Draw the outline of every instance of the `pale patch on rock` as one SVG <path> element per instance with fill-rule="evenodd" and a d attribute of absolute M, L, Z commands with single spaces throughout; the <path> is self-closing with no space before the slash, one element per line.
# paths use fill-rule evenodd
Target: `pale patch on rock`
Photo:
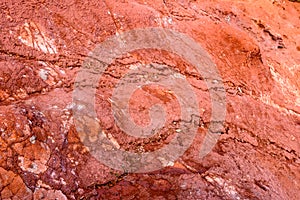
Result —
<path fill-rule="evenodd" d="M 120 146 L 116 139 L 109 133 L 108 132 L 108 137 L 109 139 L 117 149 L 120 149 Z"/>
<path fill-rule="evenodd" d="M 20 29 L 20 34 L 18 38 L 22 43 L 28 46 L 36 49 L 45 53 L 48 53 L 53 54 L 57 53 L 57 50 L 54 44 L 54 39 L 51 39 L 48 37 L 46 35 L 43 31 L 43 27 L 33 22 L 25 22 L 23 26 Z"/>
<path fill-rule="evenodd" d="M 48 71 L 44 69 L 40 69 L 39 71 L 39 75 L 45 82 L 48 78 Z"/>
<path fill-rule="evenodd" d="M 262 95 L 261 94 L 260 99 L 261 102 L 266 104 L 267 105 L 272 106 L 272 107 L 277 109 L 278 110 L 287 114 L 290 114 L 299 116 L 299 114 L 297 114 L 297 113 L 293 111 L 283 107 L 277 104 L 273 101 L 269 95 Z M 297 101 L 296 104 L 297 106 Z"/>
<path fill-rule="evenodd" d="M 34 199 L 33 197 L 34 200 L 45 199 L 52 199 L 63 200 L 67 200 L 67 197 L 59 190 L 47 190 L 43 188 L 36 188 L 34 192 L 34 197 L 33 195 Z"/>
<path fill-rule="evenodd" d="M 51 187 L 43 182 L 44 181 L 38 180 L 37 183 L 37 188 L 40 188 L 51 189 Z"/>
<path fill-rule="evenodd" d="M 20 155 L 18 158 L 19 162 L 19 166 L 20 166 L 22 170 L 37 174 L 39 174 L 47 170 L 47 168 L 46 164 L 50 157 L 50 150 L 48 146 L 44 144 L 42 144 L 35 142 L 35 143 L 21 150 Z"/>
<path fill-rule="evenodd" d="M 17 90 L 15 95 L 14 96 L 20 99 L 23 99 L 27 97 L 28 95 L 25 89 L 21 88 Z"/>
<path fill-rule="evenodd" d="M 222 178 L 215 175 L 214 175 L 208 174 L 210 175 L 205 176 L 206 181 L 207 181 L 213 184 L 217 184 L 220 188 L 222 188 L 224 192 L 230 196 L 231 198 L 236 199 L 241 199 L 240 195 L 239 194 L 234 186 L 230 184 L 231 180 L 226 180 Z"/>
<path fill-rule="evenodd" d="M 157 24 L 161 27 L 168 27 L 168 26 L 173 24 L 173 19 L 170 17 L 164 16 L 166 17 L 162 17 L 158 14 L 154 17 L 156 17 L 155 20 Z"/>
<path fill-rule="evenodd" d="M 288 79 L 284 77 L 276 71 L 274 67 L 273 66 L 269 64 L 270 70 L 271 73 L 274 79 L 280 86 L 283 93 L 284 94 L 288 95 L 291 94 L 297 97 L 298 97 L 295 103 L 296 106 L 299 106 L 300 104 L 298 98 L 300 98 L 300 93 L 298 89 L 294 85 L 290 83 L 289 79 Z"/>
<path fill-rule="evenodd" d="M 161 165 L 165 167 L 170 166 L 174 166 L 174 162 L 166 160 L 164 157 L 158 157 L 158 160 L 163 164 Z"/>

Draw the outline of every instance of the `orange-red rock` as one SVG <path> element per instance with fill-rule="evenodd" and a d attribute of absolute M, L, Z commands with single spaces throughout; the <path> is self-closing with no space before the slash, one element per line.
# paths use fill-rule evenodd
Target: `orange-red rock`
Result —
<path fill-rule="evenodd" d="M 248 1 L 208 0 L 204 1 L 174 0 L 78 1 L 32 1 L 8 0 L 0 3 L 0 181 L 0 199 L 209 199 L 300 199 L 300 109 L 300 3 L 281 0 Z M 166 168 L 150 173 L 132 174 L 112 169 L 89 155 L 89 149 L 82 144 L 74 123 L 72 93 L 75 87 L 74 82 L 86 57 L 96 46 L 110 37 L 133 29 L 148 27 L 162 27 L 184 33 L 195 40 L 209 53 L 223 80 L 226 92 L 226 116 L 224 132 L 211 152 L 204 158 L 199 158 L 200 147 L 208 127 L 211 114 L 210 96 L 203 78 L 189 62 L 170 52 L 155 50 L 137 50 L 117 59 L 108 68 L 101 78 L 96 93 L 96 108 L 99 120 L 105 134 L 120 148 L 133 152 L 153 151 L 169 143 L 176 131 L 182 131 L 178 128 L 178 104 L 173 93 L 159 87 L 146 87 L 135 93 L 130 103 L 132 120 L 141 125 L 150 124 L 149 109 L 152 104 L 160 102 L 166 109 L 168 114 L 177 120 L 169 119 L 167 126 L 159 134 L 147 139 L 137 139 L 122 132 L 115 124 L 110 98 L 116 85 L 122 76 L 139 64 L 155 63 L 166 66 L 186 76 L 196 95 L 199 103 L 199 128 L 192 145 L 175 163 L 169 162 Z M 153 95 L 147 99 L 148 94 Z"/>

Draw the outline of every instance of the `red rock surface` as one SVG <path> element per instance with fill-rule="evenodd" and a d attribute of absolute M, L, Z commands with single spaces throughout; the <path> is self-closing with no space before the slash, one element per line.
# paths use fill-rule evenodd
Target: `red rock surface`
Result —
<path fill-rule="evenodd" d="M 245 1 L 210 0 L 204 1 L 135 0 L 115 1 L 33 1 L 7 0 L 0 3 L 0 154 L 0 199 L 296 199 L 300 199 L 300 19 L 300 3 L 283 0 Z M 193 74 L 192 66 L 174 54 L 162 51 L 136 51 L 117 59 L 108 69 L 101 79 L 96 98 L 97 113 L 105 132 L 111 134 L 122 148 L 129 151 L 139 152 L 154 150 L 167 144 L 175 127 L 169 123 L 160 135 L 156 135 L 147 141 L 143 139 L 135 139 L 125 135 L 115 126 L 110 103 L 107 99 L 111 94 L 116 83 L 128 68 L 137 64 L 153 62 L 165 65 L 185 75 L 191 84 L 199 100 L 201 122 L 193 143 L 183 156 L 166 168 L 150 173 L 127 173 L 114 170 L 94 158 L 80 140 L 74 122 L 72 110 L 72 93 L 74 89 L 74 81 L 86 57 L 97 45 L 111 36 L 136 28 L 159 27 L 172 29 L 186 34 L 195 40 L 208 52 L 215 63 L 224 82 L 227 106 L 226 111 L 225 131 L 211 152 L 201 160 L 198 155 L 211 113 L 209 94 L 201 75 Z M 161 88 L 148 88 L 153 97 L 142 103 L 143 91 L 137 91 L 131 102 L 133 120 L 138 124 L 149 124 L 148 108 L 157 101 L 163 101 L 170 114 L 176 116 L 176 101 Z M 139 110 L 141 106 L 147 110 Z"/>

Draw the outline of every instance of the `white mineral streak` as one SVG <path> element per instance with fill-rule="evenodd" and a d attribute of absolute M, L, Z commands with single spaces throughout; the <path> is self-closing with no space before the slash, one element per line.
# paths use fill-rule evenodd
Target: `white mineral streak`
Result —
<path fill-rule="evenodd" d="M 53 54 L 57 53 L 57 50 L 54 44 L 54 39 L 52 39 L 46 36 L 46 35 L 42 30 L 43 28 L 35 23 L 33 22 L 25 22 L 23 26 L 20 29 L 20 34 L 18 37 L 19 40 L 24 44 L 28 46 L 36 49 L 45 53 Z"/>

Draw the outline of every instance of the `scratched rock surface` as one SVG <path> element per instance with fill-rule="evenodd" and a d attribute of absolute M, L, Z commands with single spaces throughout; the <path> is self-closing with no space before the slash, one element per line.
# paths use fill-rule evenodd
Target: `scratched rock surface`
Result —
<path fill-rule="evenodd" d="M 300 3 L 281 0 L 247 1 L 210 0 L 198 2 L 186 0 L 174 1 L 170 0 L 82 1 L 33 1 L 8 0 L 0 2 L 0 186 L 0 199 L 269 199 L 300 199 L 300 16 Z M 135 138 L 124 133 L 116 125 L 112 111 L 112 103 L 109 99 L 118 81 L 131 69 L 144 64 L 155 63 L 175 70 L 186 77 L 197 97 L 199 104 L 199 116 L 197 133 L 192 144 L 182 156 L 163 169 L 149 173 L 132 174 L 112 169 L 93 157 L 81 141 L 74 123 L 72 95 L 76 76 L 79 72 L 85 59 L 94 48 L 109 37 L 137 28 L 158 27 L 172 29 L 186 34 L 200 44 L 209 54 L 218 69 L 226 90 L 226 117 L 223 133 L 211 152 L 204 158 L 199 157 L 200 146 L 207 131 L 211 114 L 211 105 L 209 93 L 203 77 L 187 61 L 172 53 L 158 50 L 137 50 L 117 58 L 102 75 L 95 95 L 97 116 L 105 134 L 120 148 L 128 151 L 141 153 L 158 149 L 168 144 L 178 130 L 176 122 L 180 120 L 177 97 L 162 87 L 147 87 L 133 93 L 129 106 L 131 107 L 130 116 L 137 125 L 145 125 L 150 122 L 149 109 L 153 104 L 161 103 L 169 117 L 162 131 L 149 138 Z"/>

